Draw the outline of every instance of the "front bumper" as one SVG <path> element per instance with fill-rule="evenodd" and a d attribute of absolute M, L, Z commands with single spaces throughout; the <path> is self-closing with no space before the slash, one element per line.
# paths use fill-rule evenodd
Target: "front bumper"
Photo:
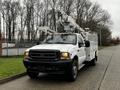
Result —
<path fill-rule="evenodd" d="M 71 68 L 72 64 L 72 60 L 65 60 L 67 61 L 63 60 L 65 61 L 61 60 L 60 60 L 52 62 L 45 62 L 41 61 L 43 62 L 39 61 L 36 61 L 32 60 L 32 61 L 28 59 L 25 59 L 23 62 L 25 66 L 27 69 L 28 70 L 30 70 L 32 72 L 36 72 L 51 73 L 64 73 L 64 72 L 69 70 Z"/>

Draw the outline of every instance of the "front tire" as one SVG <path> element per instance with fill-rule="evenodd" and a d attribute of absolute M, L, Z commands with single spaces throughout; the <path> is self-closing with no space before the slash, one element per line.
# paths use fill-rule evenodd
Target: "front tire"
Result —
<path fill-rule="evenodd" d="M 72 64 L 72 66 L 67 74 L 68 80 L 71 81 L 75 81 L 77 79 L 78 73 L 78 64 L 77 60 L 74 60 Z"/>
<path fill-rule="evenodd" d="M 27 75 L 32 79 L 36 79 L 39 74 L 38 72 L 32 72 L 27 70 Z"/>

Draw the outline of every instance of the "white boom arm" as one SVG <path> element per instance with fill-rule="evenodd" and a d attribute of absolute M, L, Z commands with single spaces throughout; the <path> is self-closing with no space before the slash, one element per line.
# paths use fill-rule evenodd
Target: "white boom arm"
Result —
<path fill-rule="evenodd" d="M 37 30 L 45 32 L 46 34 L 50 34 L 57 33 L 53 30 L 51 30 L 48 26 L 41 26 L 43 27 L 38 27 Z"/>
<path fill-rule="evenodd" d="M 81 32 L 81 34 L 85 39 L 86 34 L 85 30 L 82 29 L 75 21 L 72 17 L 67 15 L 64 11 L 58 10 L 58 12 L 60 12 L 62 16 L 62 19 L 57 21 L 62 22 L 62 26 L 63 25 L 66 32 L 74 32 L 75 29 L 77 29 L 80 34 Z M 67 25 L 63 24 L 66 22 L 70 24 Z M 72 28 L 71 29 L 71 27 L 72 27 Z"/>

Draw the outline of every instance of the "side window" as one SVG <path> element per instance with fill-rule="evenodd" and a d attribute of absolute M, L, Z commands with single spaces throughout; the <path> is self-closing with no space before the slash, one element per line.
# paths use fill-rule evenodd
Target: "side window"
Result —
<path fill-rule="evenodd" d="M 79 43 L 83 44 L 84 47 L 84 43 L 84 42 L 82 38 L 80 37 L 82 36 L 78 36 L 78 43 Z"/>

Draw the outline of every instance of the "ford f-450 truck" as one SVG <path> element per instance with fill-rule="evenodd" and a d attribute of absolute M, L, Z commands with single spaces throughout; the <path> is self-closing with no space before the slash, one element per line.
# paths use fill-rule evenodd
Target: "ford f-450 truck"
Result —
<path fill-rule="evenodd" d="M 26 67 L 28 76 L 33 79 L 37 77 L 38 76 L 40 72 L 45 73 L 59 73 L 66 74 L 66 75 L 69 79 L 73 81 L 76 80 L 78 74 L 78 70 L 80 70 L 84 65 L 90 63 L 88 64 L 95 65 L 95 64 L 97 60 L 98 52 L 98 48 L 97 41 L 96 36 L 97 35 L 93 34 L 91 36 L 86 34 L 86 37 L 88 37 L 85 41 L 85 39 L 81 34 L 75 33 L 56 33 L 54 34 L 48 35 L 48 37 L 40 44 L 32 47 L 26 50 L 25 53 L 24 62 L 23 60 L 25 67 Z M 95 38 L 96 40 L 94 40 Z"/>

